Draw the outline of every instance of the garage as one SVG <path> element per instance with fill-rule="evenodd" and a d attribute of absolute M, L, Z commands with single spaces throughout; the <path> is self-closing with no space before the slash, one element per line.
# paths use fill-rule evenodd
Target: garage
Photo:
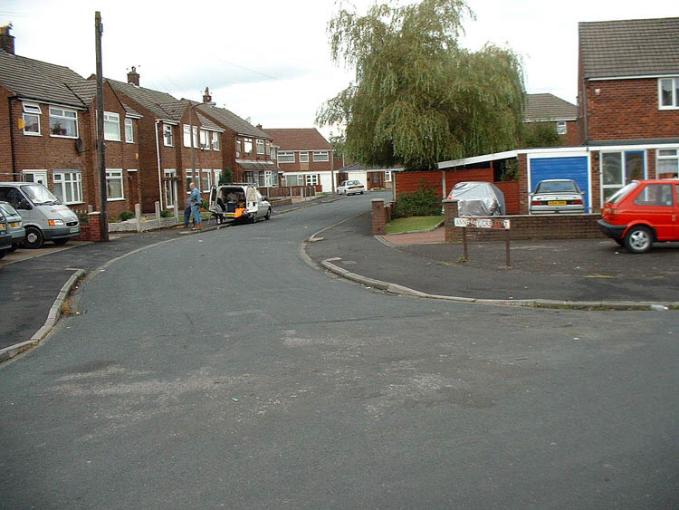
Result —
<path fill-rule="evenodd" d="M 536 189 L 538 183 L 543 180 L 550 179 L 573 179 L 585 194 L 586 212 L 591 212 L 591 195 L 588 158 L 585 154 L 581 156 L 535 157 L 529 157 L 529 191 Z"/>

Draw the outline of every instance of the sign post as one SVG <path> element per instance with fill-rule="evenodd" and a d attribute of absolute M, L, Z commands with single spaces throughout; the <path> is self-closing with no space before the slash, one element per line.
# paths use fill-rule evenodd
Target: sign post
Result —
<path fill-rule="evenodd" d="M 455 217 L 453 226 L 462 228 L 463 256 L 465 261 L 469 260 L 468 255 L 468 249 L 466 232 L 467 228 L 498 230 L 504 230 L 505 234 L 506 268 L 511 268 L 510 251 L 510 237 L 511 221 L 507 219 L 479 218 L 467 217 Z"/>

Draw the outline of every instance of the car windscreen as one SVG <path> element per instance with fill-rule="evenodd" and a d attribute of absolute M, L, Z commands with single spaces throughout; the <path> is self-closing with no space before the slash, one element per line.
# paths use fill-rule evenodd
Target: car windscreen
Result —
<path fill-rule="evenodd" d="M 543 181 L 539 183 L 535 193 L 579 193 L 577 186 L 573 181 Z"/>
<path fill-rule="evenodd" d="M 622 188 L 612 195 L 607 201 L 614 204 L 620 201 L 639 185 L 638 181 L 633 181 Z"/>
<path fill-rule="evenodd" d="M 6 204 L 0 203 L 0 214 L 1 214 L 7 217 L 18 216 L 19 216 L 19 213 L 12 207 L 8 204 Z"/>
<path fill-rule="evenodd" d="M 55 205 L 60 204 L 59 200 L 46 188 L 40 184 L 32 184 L 28 185 L 22 185 L 21 189 L 31 201 L 35 205 Z"/>

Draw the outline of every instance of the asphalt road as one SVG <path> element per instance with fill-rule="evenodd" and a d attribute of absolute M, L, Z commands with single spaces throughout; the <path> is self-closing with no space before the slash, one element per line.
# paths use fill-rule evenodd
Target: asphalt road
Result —
<path fill-rule="evenodd" d="M 159 508 L 370 508 L 665 509 L 679 506 L 678 315 L 668 312 L 599 312 L 543 311 L 436 302 L 385 295 L 339 279 L 307 266 L 298 255 L 299 242 L 319 228 L 368 209 L 370 197 L 357 197 L 290 213 L 267 222 L 190 236 L 118 260 L 84 286 L 79 297 L 80 316 L 66 319 L 52 337 L 38 349 L 0 367 L 0 508 Z"/>

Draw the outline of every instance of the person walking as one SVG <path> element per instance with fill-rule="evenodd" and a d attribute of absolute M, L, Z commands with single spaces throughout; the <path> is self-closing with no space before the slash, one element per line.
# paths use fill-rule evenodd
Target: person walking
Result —
<path fill-rule="evenodd" d="M 193 230 L 201 230 L 202 228 L 200 209 L 202 203 L 202 199 L 199 191 L 196 186 L 194 182 L 191 182 L 189 186 L 190 190 L 189 205 L 190 211 L 189 215 L 185 209 L 185 227 L 189 228 L 188 227 L 188 217 L 192 214 L 194 218 L 194 225 Z"/>

